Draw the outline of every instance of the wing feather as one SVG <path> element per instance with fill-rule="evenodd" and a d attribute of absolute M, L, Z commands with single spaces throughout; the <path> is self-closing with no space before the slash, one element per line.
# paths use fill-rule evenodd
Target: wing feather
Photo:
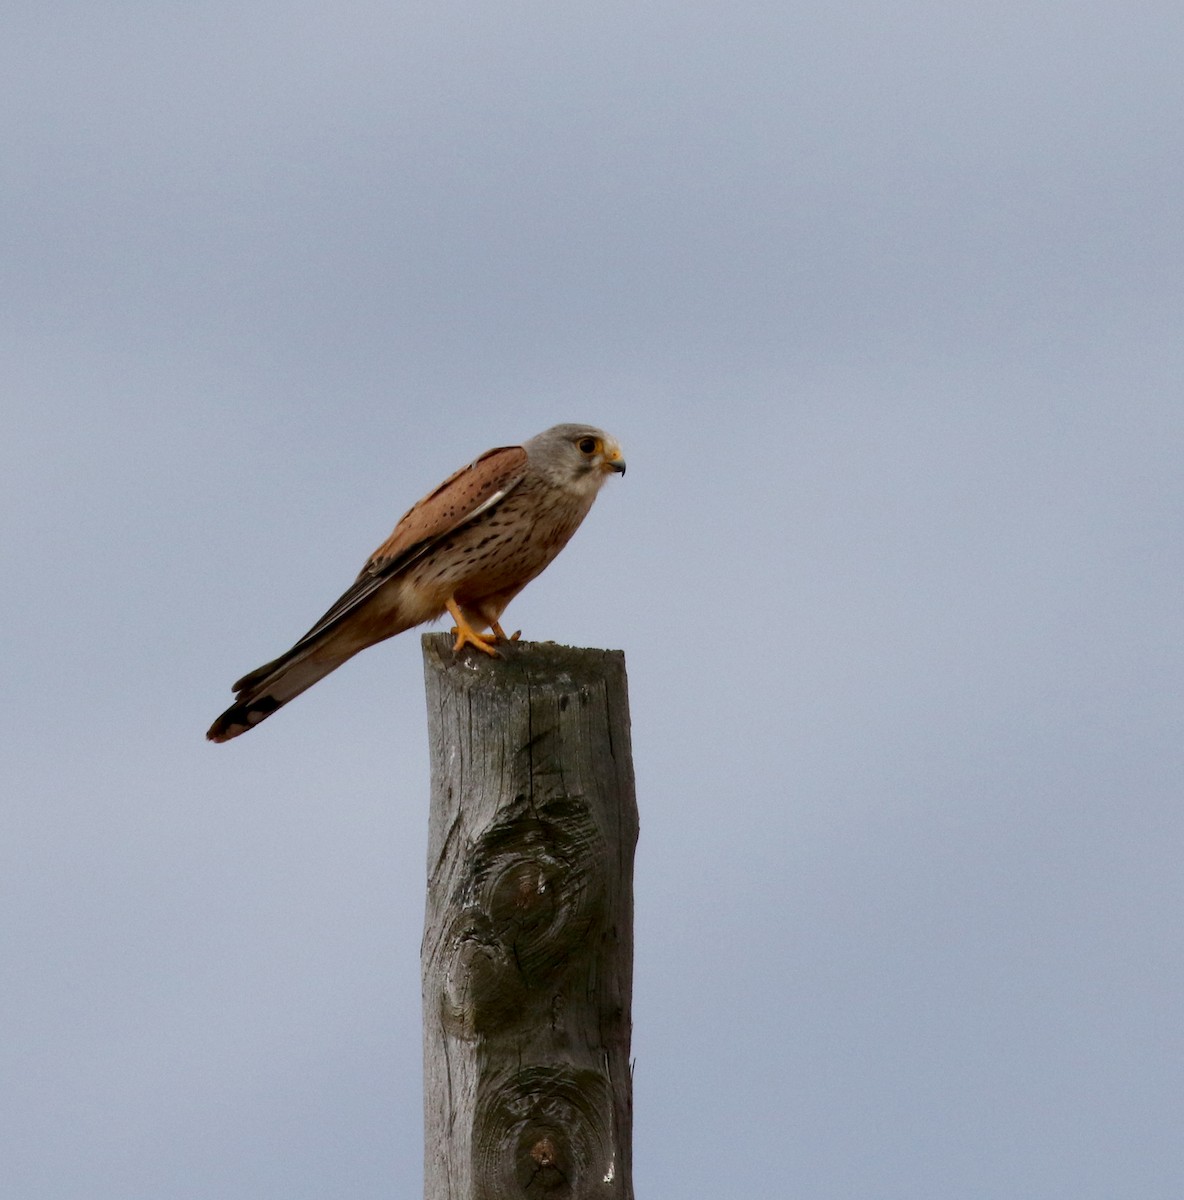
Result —
<path fill-rule="evenodd" d="M 353 611 L 388 580 L 427 553 L 438 543 L 461 527 L 494 507 L 520 483 L 525 474 L 527 453 L 521 445 L 491 449 L 452 475 L 404 514 L 387 540 L 374 551 L 354 583 L 291 649 L 285 659 L 301 650 Z"/>

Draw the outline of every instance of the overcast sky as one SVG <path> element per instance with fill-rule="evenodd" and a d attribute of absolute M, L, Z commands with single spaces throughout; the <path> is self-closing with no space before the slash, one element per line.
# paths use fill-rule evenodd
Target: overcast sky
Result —
<path fill-rule="evenodd" d="M 623 442 L 630 473 L 611 481 L 569 549 L 506 613 L 523 636 L 626 651 L 642 829 L 636 874 L 635 1183 L 644 1200 L 808 1197 L 812 1200 L 1177 1200 L 1184 1192 L 1182 783 L 1184 428 L 1184 7 L 1169 1 L 634 3 L 17 3 L 7 5 L 0 42 L 0 378 L 3 382 L 0 934 L 0 1195 L 16 1200 L 358 1200 L 417 1196 L 421 1187 L 419 957 L 429 776 L 419 638 L 412 633 L 360 656 L 247 737 L 216 747 L 202 739 L 237 676 L 283 650 L 329 606 L 410 503 L 475 454 L 570 419 L 603 425 Z"/>

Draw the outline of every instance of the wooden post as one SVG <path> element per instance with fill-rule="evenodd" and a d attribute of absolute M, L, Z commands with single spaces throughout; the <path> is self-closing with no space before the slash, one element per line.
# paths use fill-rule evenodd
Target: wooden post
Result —
<path fill-rule="evenodd" d="M 425 930 L 422 953 L 425 1079 L 425 1200 L 631 1200 L 631 1091 L 632 869 L 637 827 L 623 653 L 539 643 L 512 643 L 496 661 L 471 650 L 454 657 L 451 637 L 433 633 L 422 638 L 427 691 L 432 781 Z"/>

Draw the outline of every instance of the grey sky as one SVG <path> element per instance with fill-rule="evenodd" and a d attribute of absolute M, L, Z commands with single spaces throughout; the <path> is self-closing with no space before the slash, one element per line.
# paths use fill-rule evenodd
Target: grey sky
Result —
<path fill-rule="evenodd" d="M 250 1200 L 417 1195 L 420 1187 L 419 987 L 427 769 L 418 637 L 407 636 L 358 658 L 245 739 L 216 748 L 201 739 L 238 675 L 282 650 L 330 604 L 410 502 L 476 453 L 570 419 L 603 425 L 623 441 L 631 471 L 607 488 L 569 550 L 506 614 L 526 635 L 627 651 L 642 828 L 637 867 L 635 1180 L 639 1197 L 1175 1199 L 1184 1193 L 1180 928 L 1184 296 L 1182 8 L 1165 3 L 844 4 L 118 4 L 9 5 L 0 46 L 0 360 L 5 396 L 1 602 L 4 830 L 0 843 L 0 1194 L 19 1200 Z"/>

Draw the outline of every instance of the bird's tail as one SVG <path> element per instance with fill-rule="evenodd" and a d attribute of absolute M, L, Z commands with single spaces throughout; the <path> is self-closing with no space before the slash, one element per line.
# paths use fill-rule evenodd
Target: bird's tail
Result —
<path fill-rule="evenodd" d="M 213 742 L 225 742 L 248 731 L 350 658 L 354 651 L 334 653 L 327 647 L 312 646 L 297 652 L 291 651 L 249 673 L 233 685 L 236 696 L 235 702 L 215 720 L 205 736 Z"/>

